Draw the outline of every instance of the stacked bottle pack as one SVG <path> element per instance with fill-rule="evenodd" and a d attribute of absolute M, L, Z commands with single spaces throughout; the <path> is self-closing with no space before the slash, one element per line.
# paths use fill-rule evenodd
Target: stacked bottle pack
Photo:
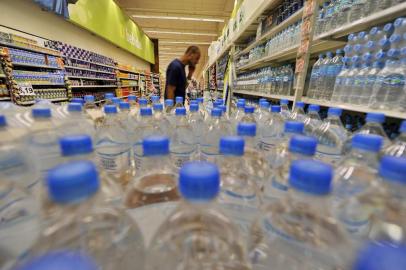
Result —
<path fill-rule="evenodd" d="M 94 96 L 89 95 L 61 107 L 42 101 L 30 108 L 19 108 L 10 103 L 0 105 L 0 128 L 1 138 L 0 173 L 3 177 L 0 205 L 1 269 L 54 269 L 58 263 L 70 268 L 114 270 L 142 269 L 327 269 L 375 270 L 375 260 L 379 260 L 379 269 L 393 269 L 388 264 L 404 266 L 406 239 L 404 218 L 406 193 L 406 121 L 399 128 L 400 136 L 392 142 L 381 128 L 385 115 L 368 113 L 366 125 L 351 134 L 344 127 L 340 118 L 342 110 L 329 107 L 327 119 L 321 120 L 318 105 L 310 105 L 306 114 L 303 103 L 299 102 L 291 112 L 285 99 L 279 106 L 262 99 L 258 106 L 239 98 L 236 108 L 228 113 L 223 100 L 209 101 L 202 99 L 192 100 L 187 111 L 182 97 L 162 103 L 157 95 L 149 99 L 129 96 L 126 103 L 107 92 L 105 107 L 97 108 Z"/>
<path fill-rule="evenodd" d="M 337 55 L 333 58 L 330 52 L 325 58 L 322 54 L 313 67 L 310 82 L 308 93 L 308 97 L 319 99 L 330 100 L 336 102 L 367 106 L 373 109 L 406 111 L 405 68 L 406 45 L 404 36 L 406 28 L 406 22 L 403 18 L 399 18 L 392 23 L 389 23 L 382 27 L 374 27 L 368 32 L 364 32 L 348 35 L 348 43 L 344 49 L 344 58 L 341 51 L 337 51 Z"/>
<path fill-rule="evenodd" d="M 47 56 L 43 54 L 30 52 L 22 50 L 11 48 L 9 48 L 8 50 L 12 62 L 16 64 L 26 64 L 43 66 L 47 66 L 51 67 L 60 68 L 60 63 L 58 62 L 58 58 L 54 56 Z"/>
<path fill-rule="evenodd" d="M 284 21 L 286 20 L 294 14 L 303 7 L 304 1 L 300 0 L 284 0 L 275 10 L 275 12 L 271 13 L 263 22 L 262 30 L 262 34 L 266 33 L 268 30 L 275 26 L 280 24 Z"/>

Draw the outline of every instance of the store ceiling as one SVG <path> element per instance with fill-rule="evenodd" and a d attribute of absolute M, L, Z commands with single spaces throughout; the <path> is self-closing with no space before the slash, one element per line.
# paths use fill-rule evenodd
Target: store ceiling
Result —
<path fill-rule="evenodd" d="M 160 69 L 165 72 L 168 64 L 175 58 L 181 56 L 189 45 L 197 45 L 201 48 L 202 56 L 196 71 L 195 78 L 199 79 L 208 60 L 207 51 L 211 42 L 216 40 L 232 12 L 235 0 L 116 0 L 117 2 L 151 38 L 155 38 L 159 39 L 159 47 Z"/>

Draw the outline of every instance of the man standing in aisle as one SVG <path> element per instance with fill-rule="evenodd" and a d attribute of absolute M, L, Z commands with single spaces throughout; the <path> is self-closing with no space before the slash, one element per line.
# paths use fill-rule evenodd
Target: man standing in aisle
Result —
<path fill-rule="evenodd" d="M 175 97 L 180 96 L 185 99 L 186 90 L 187 86 L 187 80 L 191 80 L 197 64 L 198 64 L 201 54 L 200 49 L 196 46 L 189 46 L 186 51 L 185 54 L 178 59 L 173 60 L 169 65 L 166 72 L 166 78 L 165 99 L 175 99 Z M 186 78 L 185 66 L 188 65 L 188 75 Z"/>

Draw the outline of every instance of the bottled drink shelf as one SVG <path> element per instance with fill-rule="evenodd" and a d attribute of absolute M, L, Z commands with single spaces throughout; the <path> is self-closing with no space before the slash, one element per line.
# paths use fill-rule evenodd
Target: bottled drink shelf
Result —
<path fill-rule="evenodd" d="M 90 71 L 98 73 L 111 74 L 115 75 L 117 73 L 111 72 L 103 71 L 86 68 L 78 67 L 73 66 L 65 65 L 65 68 L 80 70 Z"/>
<path fill-rule="evenodd" d="M 116 66 L 107 65 L 95 62 L 90 61 L 77 58 L 66 56 L 63 57 L 66 59 L 67 59 L 83 62 L 95 65 L 106 67 L 114 69 L 118 69 L 117 68 Z"/>
<path fill-rule="evenodd" d="M 286 99 L 292 101 L 294 100 L 294 96 L 287 96 L 281 95 L 267 94 L 258 92 L 250 91 L 239 90 L 235 90 L 234 92 L 233 90 L 233 94 L 241 94 L 254 96 L 267 98 L 274 99 L 279 99 L 277 100 Z"/>
<path fill-rule="evenodd" d="M 71 76 L 69 75 L 66 77 L 74 79 L 84 79 L 93 80 L 108 81 L 116 81 L 116 79 L 101 78 L 93 77 L 76 76 Z"/>
<path fill-rule="evenodd" d="M 44 48 L 44 52 L 43 50 L 34 48 L 22 46 L 16 44 L 4 42 L 0 42 L 0 46 L 10 47 L 23 50 L 39 53 L 43 54 L 50 55 L 58 57 L 61 57 L 59 51 L 53 50 L 48 48 Z M 38 46 L 37 46 L 38 48 L 40 47 Z"/>

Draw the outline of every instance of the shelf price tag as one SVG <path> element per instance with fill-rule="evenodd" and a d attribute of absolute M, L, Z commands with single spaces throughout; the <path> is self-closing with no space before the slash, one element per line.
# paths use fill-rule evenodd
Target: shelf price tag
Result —
<path fill-rule="evenodd" d="M 19 84 L 19 89 L 18 91 L 19 95 L 24 96 L 34 96 L 36 95 L 33 88 L 31 84 Z"/>

